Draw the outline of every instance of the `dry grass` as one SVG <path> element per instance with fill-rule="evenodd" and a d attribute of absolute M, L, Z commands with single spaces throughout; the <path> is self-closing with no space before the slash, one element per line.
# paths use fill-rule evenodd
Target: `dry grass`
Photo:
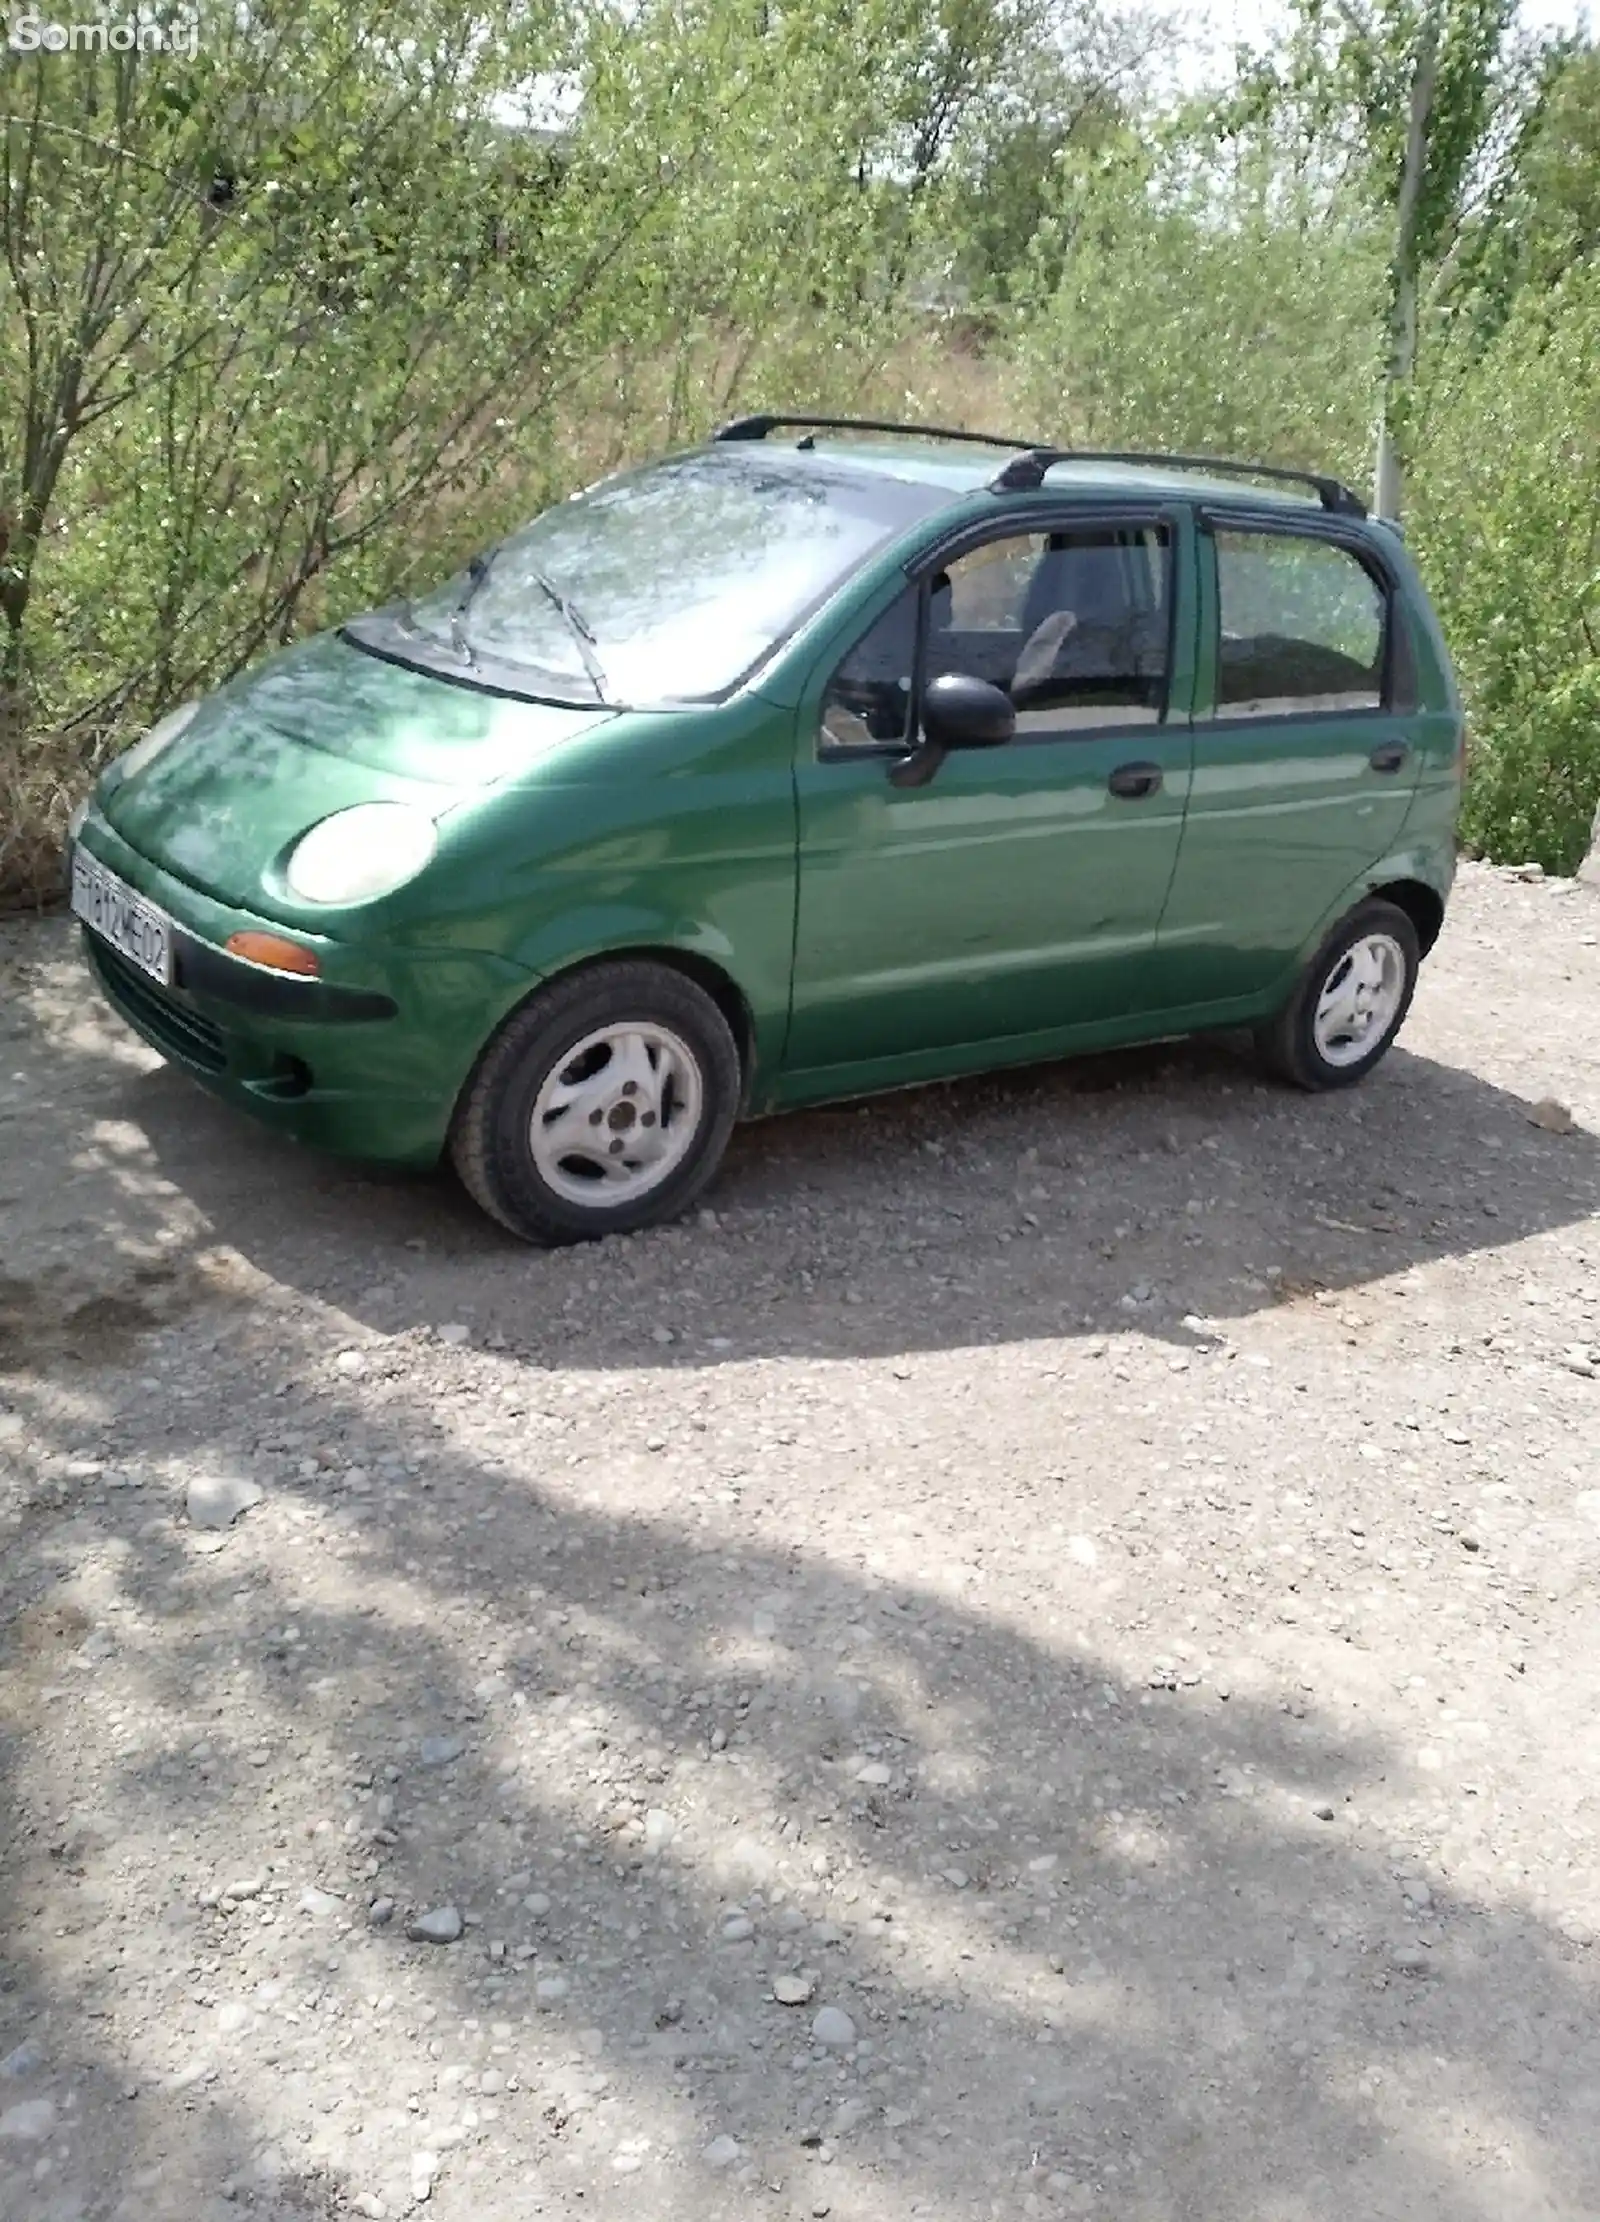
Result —
<path fill-rule="evenodd" d="M 0 911 L 47 908 L 60 897 L 63 846 L 67 821 L 81 786 L 81 740 L 68 745 L 62 738 L 23 730 L 20 714 L 0 704 Z"/>
<path fill-rule="evenodd" d="M 1018 407 L 1015 384 L 1004 364 L 983 351 L 980 333 L 965 319 L 950 319 L 902 343 L 878 366 L 863 393 L 864 413 L 971 429 L 1028 433 L 1046 429 L 1031 425 Z"/>

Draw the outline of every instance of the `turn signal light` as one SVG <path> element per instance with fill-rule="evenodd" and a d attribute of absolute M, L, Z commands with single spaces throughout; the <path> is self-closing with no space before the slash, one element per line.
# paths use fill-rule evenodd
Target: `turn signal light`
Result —
<path fill-rule="evenodd" d="M 314 951 L 273 934 L 247 930 L 232 934 L 224 945 L 228 954 L 265 968 L 306 977 L 316 977 L 320 970 L 319 961 Z"/>

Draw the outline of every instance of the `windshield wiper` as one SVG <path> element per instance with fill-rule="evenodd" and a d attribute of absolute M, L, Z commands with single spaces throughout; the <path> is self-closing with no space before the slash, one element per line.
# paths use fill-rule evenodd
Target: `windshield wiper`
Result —
<path fill-rule="evenodd" d="M 602 664 L 595 653 L 596 635 L 574 603 L 540 570 L 529 566 L 527 574 L 530 579 L 558 610 L 574 636 L 585 671 L 598 701 L 605 701 L 606 676 Z"/>
<path fill-rule="evenodd" d="M 471 668 L 477 668 L 477 660 L 466 637 L 465 621 L 473 601 L 487 578 L 503 543 L 497 542 L 487 550 L 473 557 L 467 567 L 467 584 L 450 616 L 449 623 L 451 644 Z"/>
<path fill-rule="evenodd" d="M 559 612 L 575 639 L 584 670 L 598 701 L 605 700 L 606 674 L 595 652 L 596 636 L 580 610 L 545 573 L 533 567 L 526 567 L 526 575 Z M 471 668 L 479 666 L 466 633 L 466 619 L 505 543 L 501 540 L 471 559 L 467 567 L 467 584 L 449 618 L 450 642 Z"/>

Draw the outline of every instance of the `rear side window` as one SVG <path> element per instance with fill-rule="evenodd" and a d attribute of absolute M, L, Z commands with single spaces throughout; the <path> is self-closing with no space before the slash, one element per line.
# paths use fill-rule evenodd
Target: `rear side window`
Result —
<path fill-rule="evenodd" d="M 1230 718 L 1375 710 L 1383 706 L 1389 600 L 1384 586 L 1348 548 L 1307 535 L 1253 530 L 1217 530 L 1214 534 L 1218 582 L 1217 712 Z"/>

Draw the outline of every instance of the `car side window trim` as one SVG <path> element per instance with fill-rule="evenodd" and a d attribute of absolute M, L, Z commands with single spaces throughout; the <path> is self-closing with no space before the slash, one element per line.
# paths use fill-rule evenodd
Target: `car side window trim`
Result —
<path fill-rule="evenodd" d="M 1161 735 L 1169 730 L 1175 665 L 1178 592 L 1179 514 L 1169 504 L 1143 502 L 1087 506 L 1058 504 L 1014 510 L 968 523 L 918 551 L 904 566 L 907 582 L 917 595 L 915 654 L 912 678 L 912 703 L 916 703 L 918 678 L 925 666 L 931 582 L 947 564 L 986 545 L 1010 539 L 1102 530 L 1131 531 L 1156 528 L 1163 534 L 1162 567 L 1165 631 L 1162 702 L 1155 716 L 1147 721 L 1111 720 L 1060 732 L 1017 732 L 1006 748 L 1075 745 L 1122 736 Z M 822 764 L 900 757 L 916 746 L 917 724 L 908 739 L 865 743 L 829 743 L 819 717 L 814 759 Z M 832 662 L 823 691 L 851 654 L 895 605 L 893 598 L 860 630 L 851 646 Z"/>
<path fill-rule="evenodd" d="M 1364 721 L 1389 721 L 1414 709 L 1415 680 L 1409 639 L 1402 643 L 1406 607 L 1395 572 L 1372 539 L 1331 519 L 1279 515 L 1275 512 L 1204 506 L 1195 511 L 1202 565 L 1208 573 L 1212 623 L 1210 703 L 1195 707 L 1195 724 L 1207 730 L 1310 726 L 1325 723 L 1330 717 Z M 1299 539 L 1339 549 L 1361 565 L 1383 596 L 1383 657 L 1380 702 L 1338 709 L 1316 708 L 1247 713 L 1217 702 L 1222 609 L 1221 572 L 1216 536 L 1220 531 Z"/>
<path fill-rule="evenodd" d="M 951 561 L 993 541 L 1037 535 L 1048 536 L 1076 531 L 1135 530 L 1144 527 L 1161 527 L 1174 534 L 1178 513 L 1168 504 L 1144 501 L 1124 504 L 1067 505 L 1062 503 L 1011 509 L 967 522 L 919 549 L 905 564 L 906 575 L 913 581 L 930 578 Z"/>

